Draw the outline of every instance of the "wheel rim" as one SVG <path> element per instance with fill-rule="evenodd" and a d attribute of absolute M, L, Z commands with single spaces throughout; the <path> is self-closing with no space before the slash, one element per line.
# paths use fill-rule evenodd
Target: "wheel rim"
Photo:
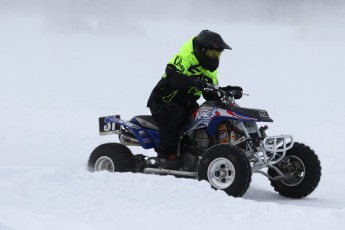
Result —
<path fill-rule="evenodd" d="M 231 161 L 225 158 L 217 158 L 211 162 L 208 168 L 207 173 L 209 183 L 214 187 L 218 189 L 225 189 L 229 187 L 233 182 L 235 178 L 235 168 Z"/>
<path fill-rule="evenodd" d="M 295 156 L 288 156 L 283 159 L 284 160 L 284 164 L 282 168 L 281 169 L 283 173 L 287 176 L 288 176 L 288 179 L 281 180 L 281 183 L 287 186 L 295 186 L 301 183 L 303 180 L 305 176 L 305 166 L 302 160 L 299 158 Z"/>
<path fill-rule="evenodd" d="M 103 156 L 99 158 L 98 159 L 95 164 L 95 171 L 101 171 L 105 170 L 110 172 L 114 172 L 115 170 L 114 164 L 112 160 L 108 157 L 107 156 Z"/>

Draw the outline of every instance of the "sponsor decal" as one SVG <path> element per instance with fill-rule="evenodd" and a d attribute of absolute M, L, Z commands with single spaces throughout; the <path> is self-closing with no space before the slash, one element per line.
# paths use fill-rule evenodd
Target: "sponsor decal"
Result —
<path fill-rule="evenodd" d="M 195 121 L 208 122 L 209 122 L 210 119 L 216 116 L 219 116 L 218 108 L 203 108 L 199 110 L 198 110 L 195 115 Z"/>
<path fill-rule="evenodd" d="M 228 134 L 226 133 L 221 133 L 219 136 L 220 139 L 223 139 L 228 137 Z"/>
<path fill-rule="evenodd" d="M 138 132 L 140 136 L 146 136 L 146 132 L 142 130 L 141 130 Z"/>
<path fill-rule="evenodd" d="M 152 142 L 150 138 L 143 138 L 143 143 L 148 144 Z"/>

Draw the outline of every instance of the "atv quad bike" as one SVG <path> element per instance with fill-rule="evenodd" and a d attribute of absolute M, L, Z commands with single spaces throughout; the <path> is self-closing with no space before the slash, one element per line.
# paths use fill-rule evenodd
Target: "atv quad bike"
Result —
<path fill-rule="evenodd" d="M 118 134 L 120 143 L 109 143 L 98 146 L 91 154 L 88 161 L 88 167 L 89 171 L 131 172 L 148 174 L 169 175 L 208 181 L 213 188 L 223 190 L 230 196 L 239 197 L 245 193 L 250 185 L 252 173 L 260 173 L 268 177 L 274 189 L 282 196 L 294 198 L 306 197 L 315 190 L 320 180 L 321 174 L 321 167 L 319 159 L 312 149 L 305 145 L 294 141 L 292 135 L 266 136 L 267 126 L 258 127 L 258 122 L 273 122 L 266 110 L 258 109 L 243 108 L 237 105 L 234 100 L 235 91 L 226 92 L 212 85 L 208 85 L 204 90 L 216 93 L 220 96 L 221 101 L 209 101 L 202 104 L 190 117 L 181 131 L 178 154 L 181 165 L 180 169 L 176 170 L 166 169 L 159 166 L 156 157 L 150 157 L 140 154 L 134 155 L 127 146 L 140 146 L 145 149 L 159 149 L 159 128 L 155 120 L 149 115 L 134 116 L 130 121 L 122 120 L 119 115 L 103 117 L 99 118 L 100 135 Z"/>

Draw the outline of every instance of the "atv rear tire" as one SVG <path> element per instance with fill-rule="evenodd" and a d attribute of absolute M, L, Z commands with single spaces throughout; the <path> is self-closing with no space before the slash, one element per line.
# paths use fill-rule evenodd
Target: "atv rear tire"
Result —
<path fill-rule="evenodd" d="M 205 180 L 209 182 L 213 188 L 217 189 L 224 190 L 229 196 L 240 197 L 246 192 L 250 185 L 252 172 L 250 163 L 247 158 L 242 151 L 238 148 L 234 146 L 228 145 L 216 145 L 205 152 L 201 160 L 198 168 L 198 172 L 199 180 Z"/>
<path fill-rule="evenodd" d="M 285 197 L 296 198 L 302 198 L 307 196 L 313 192 L 317 186 L 320 180 L 321 176 L 321 167 L 320 162 L 317 156 L 314 151 L 304 144 L 295 142 L 293 147 L 286 152 L 286 156 L 279 162 L 275 165 L 283 174 L 293 176 L 293 177 L 289 179 L 279 180 L 274 180 L 270 179 L 272 187 L 281 195 Z M 268 172 L 268 176 L 274 177 L 279 174 L 273 169 L 269 167 Z"/>
<path fill-rule="evenodd" d="M 108 144 L 103 144 L 97 147 L 91 154 L 88 161 L 88 170 L 92 172 L 105 170 L 111 172 L 134 172 L 136 168 L 135 160 L 133 155 L 128 147 L 119 143 L 106 143 Z"/>

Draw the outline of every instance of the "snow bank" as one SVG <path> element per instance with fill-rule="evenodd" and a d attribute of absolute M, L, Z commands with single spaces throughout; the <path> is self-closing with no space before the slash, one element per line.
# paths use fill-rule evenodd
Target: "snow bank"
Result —
<path fill-rule="evenodd" d="M 339 176 L 344 174 L 344 153 L 340 150 L 344 127 L 341 121 L 345 115 L 343 103 L 345 36 L 343 28 L 345 7 L 337 1 L 335 5 L 318 2 L 311 11 L 302 4 L 273 5 L 250 17 L 239 13 L 251 5 L 249 0 L 238 5 L 233 3 L 223 8 L 218 16 L 206 21 L 204 13 L 192 17 L 188 11 L 178 11 L 179 7 L 172 7 L 169 15 L 157 14 L 145 3 L 124 2 L 118 5 L 104 1 L 92 7 L 91 1 L 49 2 L 45 5 L 5 1 L 0 4 L 0 165 L 0 230 L 117 229 L 198 229 L 235 228 L 239 230 L 252 228 L 261 229 L 276 228 L 283 229 L 339 229 L 344 225 L 345 183 Z M 254 174 L 251 186 L 243 198 L 228 197 L 225 193 L 211 189 L 208 183 L 165 176 L 131 174 L 90 173 L 84 169 L 89 155 L 98 144 L 117 141 L 116 136 L 98 137 L 97 120 L 99 116 L 119 114 L 126 120 L 137 114 L 150 114 L 145 104 L 149 94 L 163 73 L 166 63 L 183 42 L 204 29 L 210 29 L 219 32 L 234 50 L 223 53 L 219 73 L 219 80 L 222 85 L 241 85 L 250 96 L 238 102 L 243 106 L 267 109 L 275 123 L 269 125 L 269 134 L 293 134 L 296 140 L 311 146 L 319 156 L 323 169 L 320 185 L 308 198 L 299 200 L 283 198 L 274 192 L 266 177 Z M 151 149 L 147 151 L 133 147 L 133 153 L 155 154 Z M 197 6 L 209 11 L 206 0 Z M 267 12 L 286 12 L 283 18 Z M 254 6 L 245 13 L 256 11 Z M 154 0 L 162 8 L 167 6 Z M 234 15 L 244 15 L 242 20 Z M 194 5 L 192 0 L 184 4 Z M 288 12 L 296 12 L 292 18 Z M 112 15 L 115 5 L 118 10 Z"/>

